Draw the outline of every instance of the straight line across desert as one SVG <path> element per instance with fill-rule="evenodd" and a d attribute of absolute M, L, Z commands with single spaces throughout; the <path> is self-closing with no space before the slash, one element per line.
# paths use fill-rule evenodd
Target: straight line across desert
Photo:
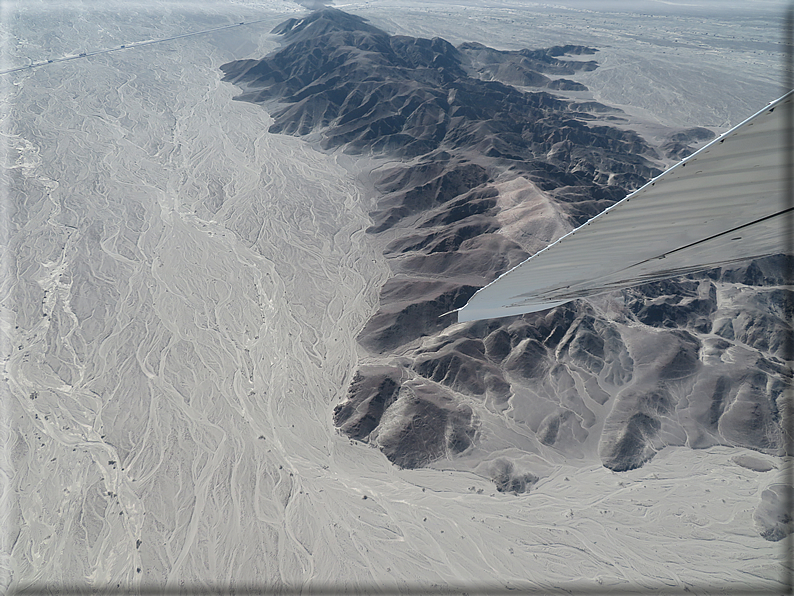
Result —
<path fill-rule="evenodd" d="M 792 294 L 784 276 L 792 258 L 781 252 L 566 302 L 538 312 L 459 322 L 453 313 L 482 288 L 782 96 L 780 24 L 786 3 L 778 0 L 658 2 L 483 0 L 373 0 L 332 5 L 272 0 L 77 3 L 28 0 L 0 5 L 3 179 L 0 336 L 3 362 L 0 586 L 6 594 L 206 594 L 785 593 L 788 562 L 782 547 L 793 528 L 785 500 L 784 391 L 792 375 L 784 354 Z"/>

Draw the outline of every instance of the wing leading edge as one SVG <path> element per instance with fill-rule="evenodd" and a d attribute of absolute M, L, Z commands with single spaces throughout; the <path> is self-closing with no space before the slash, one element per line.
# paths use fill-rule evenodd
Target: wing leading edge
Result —
<path fill-rule="evenodd" d="M 477 292 L 457 313 L 460 322 L 508 316 L 539 311 L 563 304 L 571 300 L 754 258 L 784 252 L 783 228 L 785 176 L 784 157 L 784 106 L 794 100 L 794 91 L 791 91 L 587 222 L 537 253 Z"/>

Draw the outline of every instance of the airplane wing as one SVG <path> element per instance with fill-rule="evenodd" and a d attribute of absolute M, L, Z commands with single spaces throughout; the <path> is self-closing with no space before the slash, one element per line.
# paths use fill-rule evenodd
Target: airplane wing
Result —
<path fill-rule="evenodd" d="M 501 317 L 544 310 L 579 298 L 724 265 L 738 261 L 784 252 L 783 215 L 790 210 L 785 204 L 786 175 L 791 175 L 784 166 L 784 112 L 794 97 L 791 91 L 587 222 L 534 255 L 477 292 L 457 313 L 460 322 Z"/>

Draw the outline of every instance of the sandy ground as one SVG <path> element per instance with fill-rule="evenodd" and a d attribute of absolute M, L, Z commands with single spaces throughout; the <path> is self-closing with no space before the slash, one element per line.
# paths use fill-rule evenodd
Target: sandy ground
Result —
<path fill-rule="evenodd" d="M 2 300 L 3 416 L 2 504 L 3 550 L 0 585 L 12 592 L 31 586 L 214 586 L 325 585 L 596 586 L 668 587 L 702 593 L 727 585 L 776 586 L 779 546 L 761 539 L 751 519 L 762 490 L 775 481 L 777 471 L 757 472 L 735 463 L 736 449 L 667 449 L 639 470 L 617 475 L 596 464 L 582 468 L 559 464 L 527 496 L 496 494 L 492 483 L 469 473 L 439 469 L 403 471 L 391 465 L 379 451 L 345 440 L 331 425 L 332 406 L 343 396 L 358 358 L 355 337 L 371 313 L 387 268 L 364 234 L 369 203 L 336 158 L 318 153 L 297 139 L 267 134 L 269 117 L 260 107 L 231 101 L 236 89 L 220 81 L 220 63 L 264 54 L 276 42 L 266 31 L 300 7 L 286 2 L 148 10 L 143 4 L 106 14 L 85 5 L 57 11 L 29 5 L 3 20 L 2 37 L 10 41 L 3 68 L 65 56 L 79 57 L 4 76 L 7 164 L 4 199 Z M 79 53 L 264 17 L 269 22 L 80 58 Z M 402 18 L 376 24 L 414 27 L 408 8 Z M 730 118 L 717 115 L 707 126 L 721 126 Z M 696 124 L 694 108 L 685 124 Z"/>

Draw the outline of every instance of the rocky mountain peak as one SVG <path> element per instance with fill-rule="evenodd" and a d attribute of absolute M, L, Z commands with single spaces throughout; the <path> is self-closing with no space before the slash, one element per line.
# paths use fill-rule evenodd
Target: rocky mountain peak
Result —
<path fill-rule="evenodd" d="M 274 28 L 271 33 L 284 36 L 285 40 L 290 43 L 311 39 L 315 39 L 333 32 L 348 31 L 358 31 L 374 35 L 387 36 L 385 32 L 369 24 L 364 18 L 346 13 L 333 7 L 326 7 L 300 19 L 292 18 L 287 20 Z"/>

